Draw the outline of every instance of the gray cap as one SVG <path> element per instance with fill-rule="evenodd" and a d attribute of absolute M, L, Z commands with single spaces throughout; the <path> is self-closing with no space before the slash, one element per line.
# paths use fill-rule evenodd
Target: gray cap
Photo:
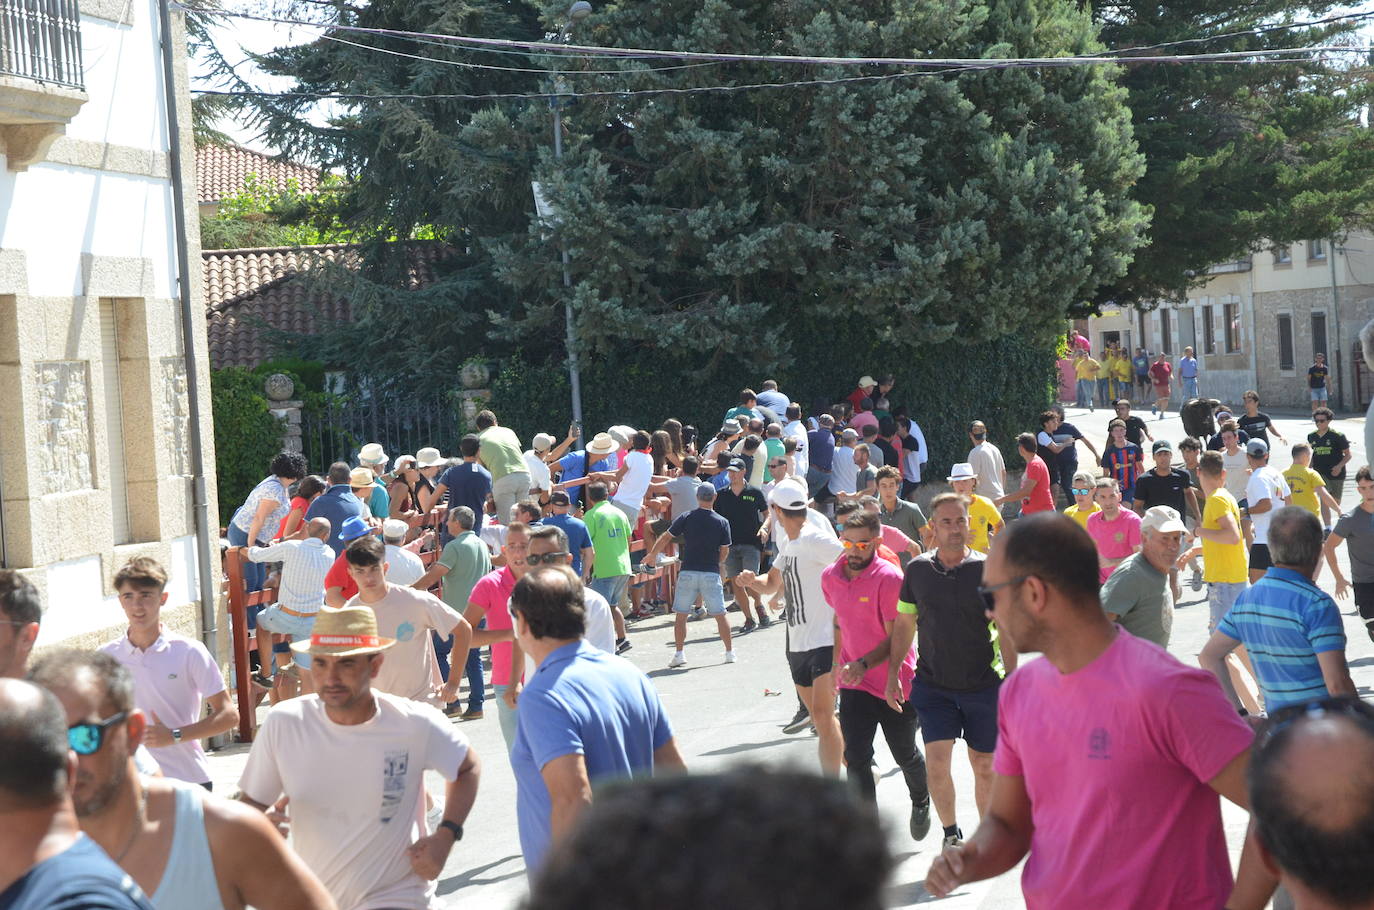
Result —
<path fill-rule="evenodd" d="M 702 483 L 697 486 L 695 493 L 697 501 L 710 501 L 716 499 L 717 493 L 713 485 L 709 483 Z"/>

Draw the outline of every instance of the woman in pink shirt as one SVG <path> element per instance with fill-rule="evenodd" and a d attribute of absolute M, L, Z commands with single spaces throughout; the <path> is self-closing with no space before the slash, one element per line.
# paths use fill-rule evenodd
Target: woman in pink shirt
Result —
<path fill-rule="evenodd" d="M 1103 510 L 1090 516 L 1087 522 L 1087 531 L 1097 546 L 1100 582 L 1104 582 L 1124 559 L 1139 551 L 1141 543 L 1141 519 L 1134 511 L 1122 509 L 1120 489 L 1116 480 L 1111 478 L 1100 478 L 1095 482 L 1094 501 Z"/>

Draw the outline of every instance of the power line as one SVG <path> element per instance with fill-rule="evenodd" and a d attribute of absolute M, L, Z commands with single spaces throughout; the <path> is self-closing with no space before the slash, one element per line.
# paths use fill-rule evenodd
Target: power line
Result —
<path fill-rule="evenodd" d="M 1311 55 L 1321 53 L 1369 53 L 1369 47 L 1321 46 L 1267 49 L 1184 55 L 1133 55 L 1125 58 L 1107 55 L 1072 55 L 1060 57 L 994 58 L 939 58 L 849 57 L 721 53 L 643 49 L 451 35 L 312 22 L 238 12 L 209 10 L 185 5 L 177 0 L 169 0 L 178 9 L 208 15 L 220 15 L 274 23 L 406 38 L 420 38 L 457 44 L 562 54 L 575 53 L 593 56 L 706 61 L 848 66 L 861 65 L 888 65 L 934 67 L 1011 68 L 1031 68 L 1091 65 L 1119 65 L 1125 60 L 1134 63 L 1203 63 L 1261 59 L 1286 55 Z"/>

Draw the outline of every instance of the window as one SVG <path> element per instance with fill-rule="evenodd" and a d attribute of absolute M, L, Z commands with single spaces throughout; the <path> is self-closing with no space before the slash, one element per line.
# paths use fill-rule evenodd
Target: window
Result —
<path fill-rule="evenodd" d="M 1294 344 L 1291 314 L 1278 314 L 1277 319 L 1279 355 L 1279 370 L 1289 371 L 1294 369 Z"/>
<path fill-rule="evenodd" d="M 1327 346 L 1327 333 L 1326 314 L 1322 312 L 1314 312 L 1311 316 L 1311 325 L 1313 353 L 1315 361 L 1315 355 L 1320 353 L 1330 360 L 1330 356 Z"/>
<path fill-rule="evenodd" d="M 1307 242 L 1307 251 L 1309 260 L 1325 260 L 1326 256 L 1326 248 L 1324 240 L 1311 240 Z"/>
<path fill-rule="evenodd" d="M 1213 317 L 1213 308 L 1210 304 L 1202 306 L 1202 317 L 1203 321 L 1202 332 L 1202 354 L 1215 354 L 1216 350 Z"/>
<path fill-rule="evenodd" d="M 1241 325 L 1239 307 L 1239 303 L 1225 303 L 1223 307 L 1225 349 L 1227 353 L 1235 353 L 1241 351 Z"/>
<path fill-rule="evenodd" d="M 1291 254 L 1291 248 L 1287 245 L 1278 245 L 1273 248 L 1273 258 L 1274 264 L 1279 266 L 1286 265 L 1290 265 L 1292 261 Z"/>
<path fill-rule="evenodd" d="M 1172 354 L 1172 330 L 1170 315 L 1170 311 L 1166 309 L 1160 309 L 1159 313 L 1160 323 L 1160 351 L 1167 354 Z"/>

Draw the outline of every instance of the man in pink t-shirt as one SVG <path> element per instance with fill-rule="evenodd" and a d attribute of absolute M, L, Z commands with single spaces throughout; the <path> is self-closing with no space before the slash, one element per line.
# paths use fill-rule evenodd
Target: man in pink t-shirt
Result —
<path fill-rule="evenodd" d="M 916 744 L 917 718 L 914 710 L 894 709 L 886 700 L 889 651 L 904 574 L 892 563 L 875 558 L 882 536 L 878 514 L 859 510 L 846 518 L 841 534 L 846 556 L 822 571 L 821 582 L 824 598 L 834 611 L 836 650 L 832 662 L 838 677 L 840 726 L 843 736 L 848 779 L 865 799 L 876 802 L 876 784 L 871 767 L 874 735 L 880 725 L 890 750 L 904 776 L 912 804 L 908 830 L 916 841 L 923 839 L 930 829 L 930 800 L 924 759 Z M 904 699 L 909 694 L 916 663 L 915 652 L 909 648 L 898 674 Z"/>
<path fill-rule="evenodd" d="M 501 729 L 508 748 L 513 746 L 517 729 L 515 693 L 508 691 L 518 687 L 524 671 L 519 671 L 512 677 L 513 650 L 513 620 L 509 610 L 510 595 L 516 583 L 528 570 L 525 559 L 528 547 L 528 528 L 521 522 L 511 522 L 506 529 L 506 539 L 501 551 L 507 564 L 480 578 L 473 587 L 464 616 L 473 628 L 472 647 L 491 644 L 492 684 L 495 692 Z M 460 666 L 458 654 L 453 656 L 453 666 Z M 485 629 L 478 629 L 478 625 L 485 618 Z"/>
<path fill-rule="evenodd" d="M 1086 529 L 1097 548 L 1099 571 L 1099 582 L 1103 584 L 1122 561 L 1140 550 L 1142 518 L 1132 510 L 1121 508 L 1121 497 L 1119 484 L 1114 478 L 1099 478 L 1095 483 L 1093 499 L 1102 510 L 1088 517 Z"/>
<path fill-rule="evenodd" d="M 1255 842 L 1247 839 L 1234 891 L 1218 795 L 1248 809 L 1245 780 L 1253 734 L 1206 672 L 1185 666 L 1156 645 L 1118 629 L 1107 620 L 1099 601 L 1095 549 L 1090 538 L 1071 518 L 1041 514 L 1010 523 L 985 563 L 982 591 L 1020 653 L 1040 651 L 1045 657 L 1022 664 L 1002 685 L 991 804 L 975 836 L 963 845 L 949 848 L 932 864 L 925 888 L 943 897 L 962 884 L 997 876 L 1027 857 L 1021 882 L 1027 909 L 1214 910 L 1222 907 L 1263 906 L 1275 883 L 1261 868 Z"/>

